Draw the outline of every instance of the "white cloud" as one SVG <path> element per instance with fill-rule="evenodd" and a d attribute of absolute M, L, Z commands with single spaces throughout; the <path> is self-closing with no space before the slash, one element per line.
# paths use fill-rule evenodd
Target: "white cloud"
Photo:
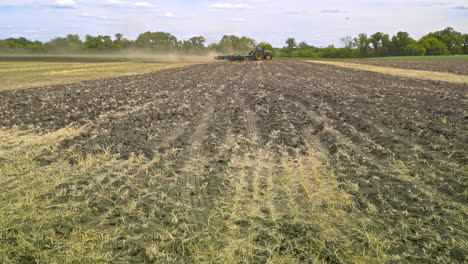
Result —
<path fill-rule="evenodd" d="M 4 26 L 0 26 L 0 28 L 13 28 L 13 26 L 11 25 L 8 25 Z"/>
<path fill-rule="evenodd" d="M 82 17 L 88 18 L 103 19 L 108 19 L 108 17 L 107 16 L 103 16 L 89 13 L 85 12 L 84 12 L 79 15 Z"/>
<path fill-rule="evenodd" d="M 174 17 L 174 14 L 171 12 L 166 12 L 162 14 L 161 15 L 161 16 L 168 17 Z"/>
<path fill-rule="evenodd" d="M 320 10 L 321 13 L 341 13 L 343 12 L 337 9 L 326 9 L 324 10 Z"/>
<path fill-rule="evenodd" d="M 243 22 L 246 20 L 243 18 L 232 18 L 231 21 L 239 22 Z"/>
<path fill-rule="evenodd" d="M 209 8 L 224 9 L 249 9 L 252 7 L 249 5 L 245 4 L 241 4 L 223 3 L 216 3 L 208 6 Z"/>
<path fill-rule="evenodd" d="M 140 7 L 152 7 L 154 6 L 150 3 L 146 2 L 137 2 L 136 1 L 135 6 Z"/>
<path fill-rule="evenodd" d="M 53 6 L 57 7 L 66 8 L 72 8 L 76 7 L 76 2 L 73 0 L 56 0 L 53 5 Z"/>
<path fill-rule="evenodd" d="M 109 4 L 125 4 L 126 2 L 119 0 L 107 0 L 105 1 Z"/>
<path fill-rule="evenodd" d="M 22 32 L 27 33 L 37 33 L 40 31 L 34 30 L 25 30 Z"/>

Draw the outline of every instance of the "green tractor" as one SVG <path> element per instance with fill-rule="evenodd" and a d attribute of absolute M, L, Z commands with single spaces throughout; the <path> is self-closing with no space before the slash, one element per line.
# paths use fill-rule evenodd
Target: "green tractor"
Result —
<path fill-rule="evenodd" d="M 253 50 L 248 53 L 248 55 L 244 55 L 238 54 L 218 56 L 215 57 L 215 60 L 223 60 L 236 61 L 257 60 L 257 61 L 262 60 L 269 60 L 273 59 L 273 51 L 267 50 L 262 46 L 258 44 Z"/>

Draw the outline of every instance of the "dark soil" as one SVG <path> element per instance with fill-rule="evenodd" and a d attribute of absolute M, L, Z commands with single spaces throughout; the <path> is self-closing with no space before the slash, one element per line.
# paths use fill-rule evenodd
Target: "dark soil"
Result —
<path fill-rule="evenodd" d="M 464 75 L 468 75 L 468 61 L 409 61 L 377 60 L 345 60 L 348 62 L 363 64 L 385 67 L 420 70 L 442 72 L 446 72 L 456 74 Z"/>
<path fill-rule="evenodd" d="M 448 213 L 443 208 L 443 200 L 464 204 L 468 202 L 466 194 L 467 182 L 461 168 L 467 164 L 466 144 L 467 140 L 467 85 L 411 79 L 302 62 L 282 61 L 256 63 L 217 63 L 166 70 L 148 74 L 40 88 L 0 91 L 0 127 L 34 127 L 49 132 L 66 126 L 90 124 L 89 130 L 78 137 L 62 142 L 62 148 L 74 147 L 83 153 L 98 152 L 107 147 L 125 159 L 135 152 L 150 158 L 157 154 L 166 154 L 173 159 L 167 161 L 167 167 L 176 172 L 186 164 L 194 154 L 208 158 L 207 169 L 200 179 L 186 178 L 191 184 L 207 186 L 198 203 L 206 207 L 228 187 L 223 186 L 222 172 L 229 167 L 229 152 L 221 147 L 229 132 L 248 137 L 254 134 L 257 145 L 288 149 L 291 154 L 305 152 L 309 145 L 327 154 L 342 188 L 352 195 L 362 210 L 367 210 L 371 203 L 376 206 L 379 216 L 369 228 L 380 230 L 389 240 L 400 241 L 392 246 L 390 254 L 402 255 L 406 262 L 429 263 L 439 256 L 455 250 L 465 254 L 467 250 L 450 248 L 449 240 L 437 241 L 438 247 L 430 246 L 436 237 L 447 237 L 465 235 L 467 230 L 444 217 Z M 417 62 L 423 66 L 405 62 L 402 67 L 444 70 L 444 62 Z M 447 66 L 447 71 L 468 75 L 464 62 L 452 62 L 452 66 Z M 403 218 L 410 226 L 404 231 L 397 228 L 393 232 L 387 231 L 397 226 Z M 400 63 L 364 61 L 364 63 L 388 66 Z M 416 186 L 410 178 L 422 179 L 424 186 Z M 178 148 L 178 153 L 168 155 L 168 149 Z M 197 215 L 202 226 L 205 216 Z M 404 168 L 395 169 L 397 164 L 404 164 Z M 358 192 L 354 189 L 352 185 L 360 186 Z M 466 255 L 459 258 L 461 263 Z"/>

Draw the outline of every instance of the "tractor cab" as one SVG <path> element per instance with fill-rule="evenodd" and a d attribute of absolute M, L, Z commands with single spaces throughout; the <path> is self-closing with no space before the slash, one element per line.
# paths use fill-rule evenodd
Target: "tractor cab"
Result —
<path fill-rule="evenodd" d="M 271 60 L 273 57 L 273 52 L 265 49 L 263 46 L 259 45 L 258 45 L 250 52 L 249 53 L 250 56 L 253 56 L 254 60 L 263 60 L 261 59 Z"/>
<path fill-rule="evenodd" d="M 253 50 L 249 52 L 249 55 L 254 55 L 256 53 L 262 53 L 263 55 L 264 51 L 264 47 L 259 45 L 257 46 L 253 49 Z"/>

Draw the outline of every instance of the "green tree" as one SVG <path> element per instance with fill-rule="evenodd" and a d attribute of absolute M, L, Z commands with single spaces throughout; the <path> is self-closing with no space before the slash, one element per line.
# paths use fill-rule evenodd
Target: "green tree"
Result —
<path fill-rule="evenodd" d="M 323 56 L 324 55 L 320 52 L 317 51 L 319 50 L 313 47 L 312 48 L 306 49 L 299 49 L 293 52 L 292 55 L 293 57 L 310 58 L 319 58 Z"/>
<path fill-rule="evenodd" d="M 384 56 L 388 56 L 390 51 L 391 46 L 389 36 L 390 35 L 379 32 L 378 32 L 374 34 L 369 38 L 369 41 L 372 45 L 373 51 L 373 55 L 379 57 Z"/>
<path fill-rule="evenodd" d="M 412 43 L 405 47 L 403 51 L 406 57 L 407 56 L 424 56 L 426 53 L 426 48 L 422 45 L 418 43 Z"/>
<path fill-rule="evenodd" d="M 70 34 L 66 36 L 67 45 L 67 49 L 71 51 L 77 51 L 81 50 L 83 43 L 79 36 L 79 35 L 74 34 Z"/>
<path fill-rule="evenodd" d="M 43 45 L 40 41 L 31 41 L 23 37 L 19 37 L 21 38 L 10 38 L 2 40 L 0 40 L 0 48 L 3 49 L 8 49 L 12 51 L 15 50 L 26 50 L 34 52 L 38 52 L 46 50 L 45 49 Z"/>
<path fill-rule="evenodd" d="M 297 44 L 295 38 L 289 38 L 286 40 L 287 48 L 292 49 L 296 48 L 297 46 Z"/>
<path fill-rule="evenodd" d="M 113 42 L 113 48 L 119 49 L 123 49 L 128 48 L 134 45 L 134 41 L 132 40 L 128 40 L 128 39 L 124 37 L 124 35 L 120 33 L 116 33 L 115 35 L 115 39 Z"/>
<path fill-rule="evenodd" d="M 67 42 L 70 43 L 77 43 L 81 44 L 82 42 L 79 36 L 80 35 L 74 34 L 68 34 L 66 37 Z"/>
<path fill-rule="evenodd" d="M 249 52 L 256 44 L 255 40 L 252 39 L 244 36 L 243 37 L 239 37 L 234 35 L 224 35 L 218 44 L 212 45 L 209 47 L 213 48 L 218 51 L 223 52 L 229 52 L 233 53 L 237 52 L 244 53 Z"/>
<path fill-rule="evenodd" d="M 163 32 L 149 32 L 149 31 L 139 35 L 136 40 L 135 43 L 137 47 L 155 49 L 166 50 L 177 48 L 179 43 L 176 37 L 169 33 Z"/>
<path fill-rule="evenodd" d="M 205 48 L 205 44 L 206 40 L 203 36 L 195 36 L 189 39 L 189 40 L 192 46 L 192 47 L 200 49 Z"/>
<path fill-rule="evenodd" d="M 233 35 L 224 35 L 217 45 L 217 49 L 220 51 L 225 52 L 232 52 L 230 53 L 238 52 L 237 48 L 238 44 L 236 44 L 240 41 L 240 37 Z"/>
<path fill-rule="evenodd" d="M 308 44 L 305 42 L 300 42 L 297 46 L 296 50 L 293 52 L 291 56 L 296 57 L 309 58 L 313 58 L 322 57 L 322 53 L 319 53 L 319 49 L 313 46 Z"/>
<path fill-rule="evenodd" d="M 453 54 L 459 54 L 463 52 L 463 38 L 461 33 L 456 31 L 453 28 L 449 27 L 445 28 L 445 29 L 431 33 L 430 33 L 426 36 L 430 37 L 433 37 L 444 43 L 452 55 Z"/>
<path fill-rule="evenodd" d="M 322 56 L 325 58 L 337 58 L 339 56 L 338 51 L 338 50 L 334 45 L 330 45 L 327 47 L 322 49 Z"/>
<path fill-rule="evenodd" d="M 113 42 L 110 36 L 106 35 L 99 35 L 95 37 L 90 35 L 86 35 L 86 39 L 84 43 L 84 47 L 88 49 L 106 50 L 110 50 L 114 47 Z"/>
<path fill-rule="evenodd" d="M 464 54 L 468 54 L 468 34 L 463 34 L 462 38 L 462 42 L 463 52 Z"/>
<path fill-rule="evenodd" d="M 58 37 L 51 40 L 45 44 L 46 48 L 50 51 L 72 52 L 80 51 L 82 49 L 83 43 L 79 36 L 75 34 L 69 34 L 65 37 Z"/>
<path fill-rule="evenodd" d="M 122 41 L 124 37 L 123 34 L 119 33 L 116 33 L 115 36 L 115 41 Z"/>
<path fill-rule="evenodd" d="M 192 49 L 192 44 L 191 42 L 187 40 L 182 40 L 184 41 L 180 41 L 178 45 L 181 48 L 186 51 L 188 51 Z"/>
<path fill-rule="evenodd" d="M 286 54 L 287 52 L 288 56 L 292 56 L 292 54 L 294 51 L 294 50 L 297 46 L 297 44 L 295 38 L 288 38 L 286 41 Z"/>
<path fill-rule="evenodd" d="M 426 55 L 446 55 L 450 54 L 447 47 L 444 42 L 441 41 L 434 37 L 429 36 L 425 36 L 419 41 L 422 47 L 423 46 L 426 50 Z"/>
<path fill-rule="evenodd" d="M 124 38 L 123 34 L 119 33 L 114 34 L 115 38 L 113 42 L 112 47 L 113 49 L 117 49 L 128 48 L 129 46 L 128 40 Z"/>
<path fill-rule="evenodd" d="M 405 32 L 399 32 L 394 36 L 392 38 L 392 42 L 391 40 L 392 46 L 392 50 L 391 48 L 390 54 L 394 56 L 399 56 L 404 55 L 404 51 L 407 46 L 416 42 L 415 40 L 410 37 L 409 33 Z"/>
<path fill-rule="evenodd" d="M 199 52 L 203 51 L 206 47 L 205 48 L 205 43 L 206 39 L 204 37 L 200 36 L 197 36 L 193 37 L 188 40 L 180 41 L 179 43 L 179 47 L 183 50 L 189 52 Z"/>
<path fill-rule="evenodd" d="M 300 42 L 297 47 L 298 49 L 305 50 L 310 48 L 312 46 L 309 46 L 306 42 L 302 41 L 304 42 Z"/>
<path fill-rule="evenodd" d="M 67 39 L 62 37 L 59 37 L 55 38 L 46 43 L 48 50 L 57 51 L 64 51 L 67 49 L 68 45 Z"/>
<path fill-rule="evenodd" d="M 367 34 L 362 33 L 358 35 L 358 37 L 353 39 L 353 45 L 357 50 L 359 56 L 362 57 L 368 57 L 370 54 L 370 41 L 367 36 Z"/>

